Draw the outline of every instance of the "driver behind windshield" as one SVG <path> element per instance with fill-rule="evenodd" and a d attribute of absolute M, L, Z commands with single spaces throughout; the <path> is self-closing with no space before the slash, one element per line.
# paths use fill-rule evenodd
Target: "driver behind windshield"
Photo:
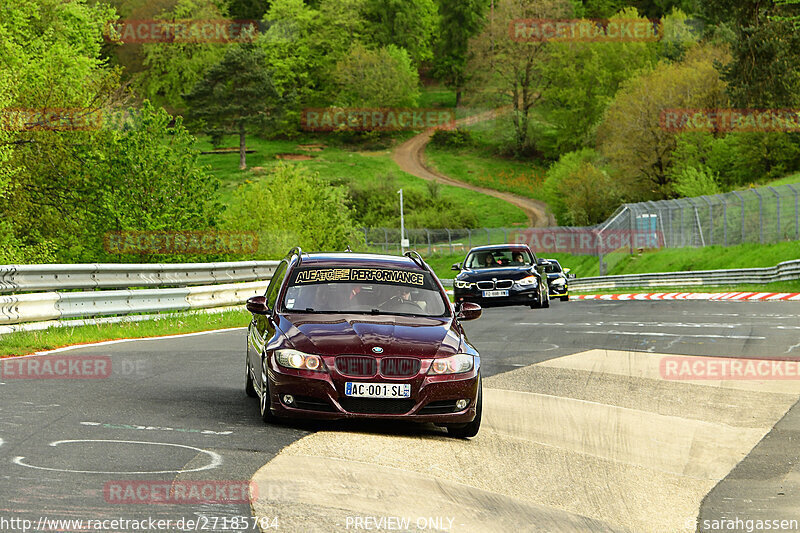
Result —
<path fill-rule="evenodd" d="M 488 269 L 489 268 L 493 267 L 498 265 L 494 257 L 491 253 L 488 253 L 485 258 L 485 265 Z"/>

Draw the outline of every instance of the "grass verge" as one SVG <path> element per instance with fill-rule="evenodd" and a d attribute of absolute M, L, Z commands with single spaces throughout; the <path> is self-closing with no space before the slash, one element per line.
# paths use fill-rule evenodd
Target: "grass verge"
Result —
<path fill-rule="evenodd" d="M 665 287 L 618 288 L 614 289 L 590 290 L 570 289 L 570 294 L 594 294 L 598 295 L 611 294 L 661 293 L 691 292 L 700 293 L 743 292 L 766 293 L 800 293 L 800 280 L 794 281 L 759 284 L 751 284 L 720 286 Z"/>
<path fill-rule="evenodd" d="M 197 313 L 165 314 L 157 319 L 135 322 L 128 322 L 113 324 L 100 324 L 88 326 L 50 328 L 46 330 L 8 333 L 0 336 L 0 357 L 29 354 L 44 350 L 48 350 L 73 345 L 123 339 L 153 337 L 246 326 L 249 322 L 251 314 L 244 310 L 236 310 L 219 313 Z"/>

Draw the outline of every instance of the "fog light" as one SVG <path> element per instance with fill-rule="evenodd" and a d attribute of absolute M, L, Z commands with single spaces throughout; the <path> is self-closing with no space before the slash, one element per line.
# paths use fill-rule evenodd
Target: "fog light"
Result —
<path fill-rule="evenodd" d="M 294 403 L 294 399 L 292 395 L 288 394 L 287 394 L 283 396 L 283 402 L 288 405 L 290 405 Z"/>
<path fill-rule="evenodd" d="M 469 401 L 465 399 L 461 399 L 456 402 L 456 407 L 458 410 L 462 410 L 467 407 Z"/>

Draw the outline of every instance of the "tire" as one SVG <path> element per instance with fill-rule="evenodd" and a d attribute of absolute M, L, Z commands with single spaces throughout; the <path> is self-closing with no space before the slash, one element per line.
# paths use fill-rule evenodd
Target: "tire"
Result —
<path fill-rule="evenodd" d="M 249 365 L 246 369 L 246 377 L 245 390 L 247 397 L 254 398 L 258 397 L 257 391 L 255 389 L 253 380 L 249 370 Z"/>
<path fill-rule="evenodd" d="M 249 363 L 249 340 L 247 340 L 246 353 L 246 371 L 245 388 L 245 392 L 248 397 L 253 398 L 258 397 L 257 392 L 254 387 L 254 383 L 250 372 Z"/>
<path fill-rule="evenodd" d="M 546 289 L 544 292 L 544 298 L 540 306 L 542 308 L 549 308 L 550 306 L 550 301 L 549 290 Z"/>
<path fill-rule="evenodd" d="M 262 420 L 266 423 L 273 423 L 276 421 L 276 417 L 272 413 L 270 408 L 271 398 L 269 387 L 269 380 L 266 369 L 266 359 L 262 359 L 262 376 L 260 400 L 259 399 L 260 412 Z"/>
<path fill-rule="evenodd" d="M 560 297 L 560 300 L 563 302 L 569 301 L 569 295 L 565 296 Z"/>
<path fill-rule="evenodd" d="M 482 381 L 479 377 L 478 397 L 476 407 L 476 415 L 474 420 L 466 424 L 452 425 L 447 425 L 447 430 L 450 437 L 463 439 L 475 437 L 479 431 L 481 423 L 482 411 Z"/>

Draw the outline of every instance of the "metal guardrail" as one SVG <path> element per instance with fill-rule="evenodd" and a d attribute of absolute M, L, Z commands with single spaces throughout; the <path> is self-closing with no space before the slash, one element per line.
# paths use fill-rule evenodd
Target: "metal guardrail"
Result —
<path fill-rule="evenodd" d="M 279 261 L 245 261 L 247 262 L 132 264 L 50 264 L 28 265 L 0 265 L 0 294 L 40 291 L 57 291 L 77 289 L 125 289 L 133 287 L 176 287 L 254 281 L 270 279 Z"/>
<path fill-rule="evenodd" d="M 249 297 L 264 293 L 279 261 L 249 261 L 245 262 L 172 264 L 103 264 L 5 265 L 0 267 L 0 325 L 11 325 L 79 318 L 215 308 L 242 304 Z"/>
<path fill-rule="evenodd" d="M 240 305 L 249 297 L 264 293 L 278 261 L 261 262 L 174 264 L 155 264 L 22 265 L 0 266 L 3 284 L 0 290 L 7 292 L 13 289 L 21 291 L 45 288 L 62 290 L 110 287 L 116 289 L 67 292 L 55 291 L 0 295 L 0 326 L 90 317 L 204 309 Z M 800 279 L 800 260 L 779 263 L 776 267 L 641 274 L 573 279 L 570 284 L 573 289 L 589 290 L 632 287 L 715 286 L 758 282 L 765 283 Z M 443 286 L 452 288 L 452 279 L 442 279 Z M 209 281 L 220 284 L 197 285 Z M 128 287 L 168 287 L 136 289 Z"/>
<path fill-rule="evenodd" d="M 74 318 L 168 311 L 183 311 L 195 309 L 204 309 L 242 304 L 250 297 L 264 293 L 270 280 L 251 282 L 192 287 L 159 289 L 122 290 L 71 292 L 51 292 L 0 296 L 0 324 L 5 325 Z"/>
<path fill-rule="evenodd" d="M 720 270 L 692 271 L 625 275 L 594 277 L 575 279 L 570 281 L 570 287 L 574 289 L 589 290 L 641 287 L 707 286 L 717 286 L 788 281 L 800 279 L 800 260 L 782 262 L 775 267 Z"/>

